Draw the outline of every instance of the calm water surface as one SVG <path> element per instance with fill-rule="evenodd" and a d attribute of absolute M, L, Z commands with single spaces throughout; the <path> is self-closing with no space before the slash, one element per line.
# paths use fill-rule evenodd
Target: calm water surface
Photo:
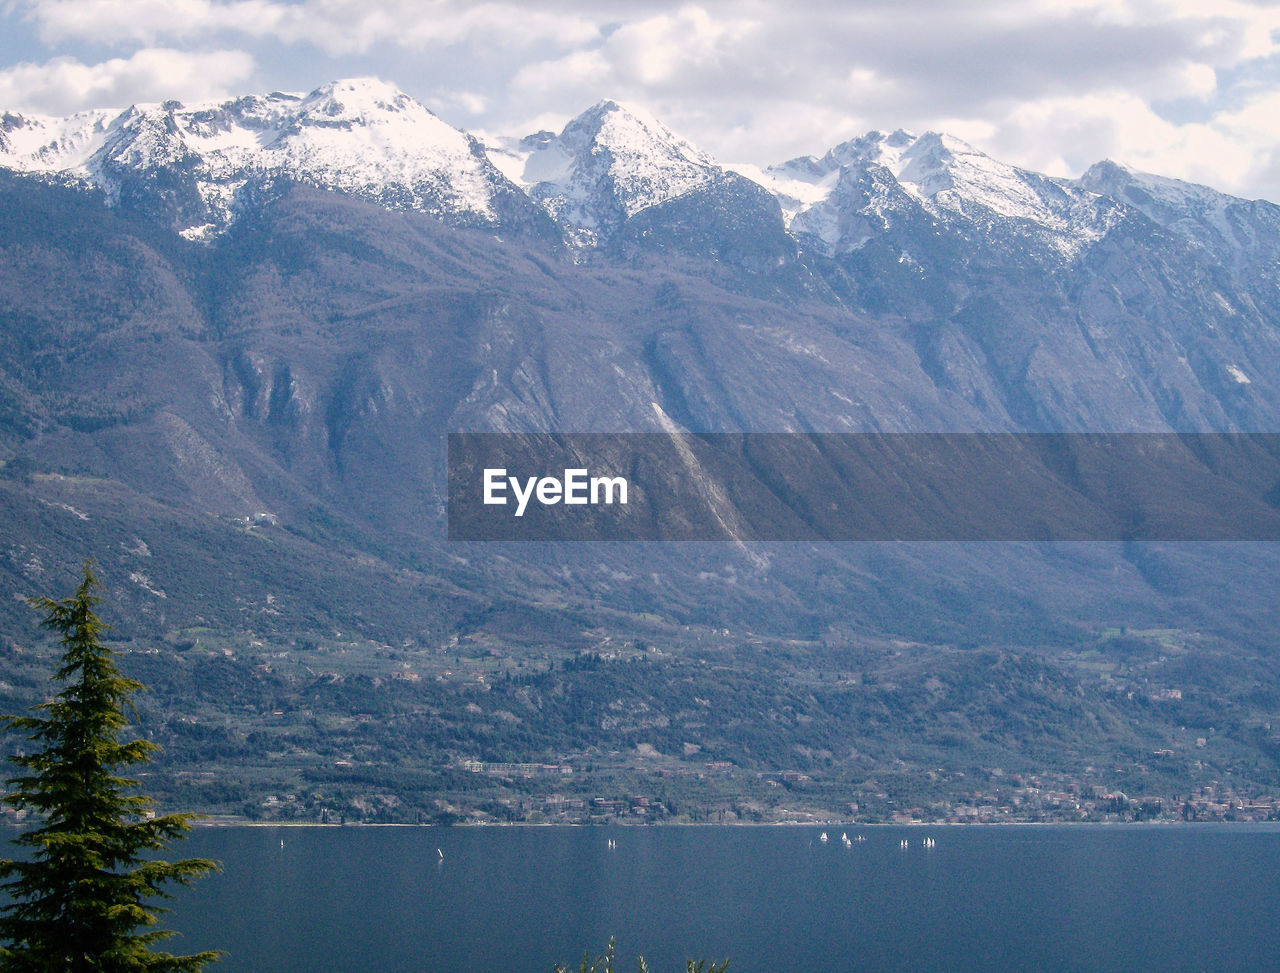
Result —
<path fill-rule="evenodd" d="M 846 850 L 837 827 L 823 846 L 817 828 L 228 828 L 199 829 L 181 846 L 183 854 L 218 857 L 226 871 L 179 895 L 167 925 L 185 933 L 170 949 L 225 948 L 231 955 L 215 968 L 222 973 L 396 973 L 549 973 L 555 961 L 578 961 L 586 948 L 598 953 L 613 934 L 629 973 L 642 952 L 655 972 L 682 970 L 685 957 L 732 958 L 732 973 L 847 971 L 1136 970 L 1280 970 L 1280 828 L 1241 826 L 880 828 L 847 829 L 867 839 Z M 936 838 L 936 848 L 921 847 L 926 835 Z"/>

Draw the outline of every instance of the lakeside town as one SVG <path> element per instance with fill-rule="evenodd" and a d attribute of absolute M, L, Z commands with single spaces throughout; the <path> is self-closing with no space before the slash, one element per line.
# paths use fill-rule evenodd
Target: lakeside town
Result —
<path fill-rule="evenodd" d="M 939 824 L 1090 823 L 1152 822 L 1228 822 L 1249 823 L 1280 821 L 1280 797 L 1241 794 L 1214 781 L 1185 796 L 1133 795 L 1099 786 L 1014 776 L 1001 791 L 975 791 L 970 800 L 933 802 L 898 808 L 885 792 L 870 794 L 865 802 L 849 804 L 842 815 L 796 802 L 790 805 L 728 798 L 718 806 L 680 815 L 655 796 L 640 794 L 623 797 L 550 794 L 538 801 L 511 801 L 512 822 L 566 824 L 661 823 L 752 823 L 795 824 L 841 822 L 868 824 Z M 791 770 L 777 775 L 758 775 L 767 787 L 808 784 L 809 776 Z M 501 823 L 482 811 L 464 816 L 470 823 Z M 562 772 L 565 768 L 539 765 L 537 773 Z"/>

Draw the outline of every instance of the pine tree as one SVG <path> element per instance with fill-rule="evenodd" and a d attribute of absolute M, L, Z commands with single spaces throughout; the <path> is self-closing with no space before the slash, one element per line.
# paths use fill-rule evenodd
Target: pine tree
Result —
<path fill-rule="evenodd" d="M 46 613 L 42 625 L 62 635 L 63 655 L 55 676 L 65 687 L 51 700 L 33 708 L 35 715 L 6 717 L 8 727 L 24 731 L 37 750 L 9 758 L 27 773 L 8 779 L 7 804 L 32 812 L 40 826 L 21 834 L 14 842 L 32 850 L 28 861 L 0 860 L 3 888 L 12 899 L 0 919 L 0 970 L 115 973 L 119 971 L 197 971 L 220 956 L 215 951 L 180 957 L 152 950 L 153 945 L 173 933 L 155 928 L 161 909 L 146 900 L 169 895 L 161 888 L 170 882 L 185 886 L 219 866 L 213 861 L 198 858 L 172 862 L 149 860 L 145 854 L 162 849 L 189 830 L 190 814 L 150 817 L 151 800 L 135 792 L 139 782 L 117 775 L 116 769 L 148 762 L 157 746 L 147 740 L 122 740 L 127 713 L 136 715 L 131 698 L 143 685 L 120 674 L 112 650 L 100 641 L 104 626 L 95 611 L 98 584 L 87 561 L 82 582 L 69 600 L 33 599 L 32 606 Z"/>

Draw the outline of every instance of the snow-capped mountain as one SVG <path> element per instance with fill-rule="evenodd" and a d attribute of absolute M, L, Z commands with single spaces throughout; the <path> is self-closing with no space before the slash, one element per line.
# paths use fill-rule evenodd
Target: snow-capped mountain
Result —
<path fill-rule="evenodd" d="M 1006 164 L 949 135 L 874 132 L 837 145 L 820 157 L 799 158 L 763 169 L 724 166 L 641 109 L 603 100 L 568 123 L 562 131 L 480 143 L 389 83 L 365 77 L 331 82 L 307 94 L 273 93 L 189 106 L 175 102 L 82 112 L 63 118 L 7 113 L 0 116 L 0 168 L 89 182 L 105 190 L 109 202 L 160 217 L 190 239 L 216 234 L 285 184 L 301 183 L 371 201 L 387 208 L 429 213 L 451 224 L 493 228 L 529 227 L 566 238 L 578 250 L 635 246 L 674 247 L 757 269 L 786 264 L 798 244 L 811 253 L 839 258 L 887 236 L 919 237 L 927 226 L 945 225 L 961 239 L 985 241 L 1013 255 L 1029 251 L 1048 264 L 1076 258 L 1123 220 L 1136 215 L 1209 250 L 1231 269 L 1269 267 L 1280 255 L 1280 209 L 1267 202 L 1247 202 L 1208 189 L 1100 163 L 1078 180 L 1057 179 Z M 900 259 L 916 260 L 910 247 Z"/>
<path fill-rule="evenodd" d="M 589 246 L 612 235 L 625 221 L 647 209 L 712 184 L 726 175 L 713 159 L 642 110 L 605 99 L 568 123 L 558 136 L 546 131 L 493 146 L 489 157 L 567 229 L 573 241 Z"/>
<path fill-rule="evenodd" d="M 0 116 L 0 165 L 25 172 L 54 172 L 83 169 L 85 162 L 104 144 L 112 122 L 119 113 L 109 110 L 90 110 L 63 117 L 6 113 Z"/>
<path fill-rule="evenodd" d="M 245 195 L 279 180 L 299 182 L 404 209 L 427 212 L 453 222 L 492 226 L 526 204 L 522 195 L 488 160 L 476 139 L 451 126 L 395 87 L 375 79 L 353 79 L 329 83 L 305 95 L 274 93 L 188 107 L 176 102 L 131 107 L 122 112 L 85 112 L 62 119 L 5 114 L 0 164 L 26 172 L 62 173 L 101 186 L 113 202 L 140 196 L 167 196 L 178 229 L 186 236 L 199 236 L 227 226 Z"/>
<path fill-rule="evenodd" d="M 1066 180 L 1055 179 L 999 162 L 953 136 L 932 132 L 917 136 L 900 130 L 888 134 L 876 131 L 835 146 L 821 158 L 801 157 L 756 173 L 756 178 L 778 196 L 792 232 L 833 253 L 859 248 L 874 232 L 886 228 L 895 216 L 919 208 L 932 217 L 968 223 L 980 229 L 996 220 L 1034 230 L 1046 243 L 1067 255 L 1076 252 L 1084 244 L 1099 239 L 1114 219 L 1110 203 L 1099 204 L 1096 194 Z"/>
<path fill-rule="evenodd" d="M 1086 171 L 1077 184 L 1084 189 L 1119 202 L 1139 212 L 1149 220 L 1203 248 L 1235 273 L 1256 273 L 1275 279 L 1275 268 L 1280 265 L 1280 207 L 1263 200 L 1243 200 L 1204 186 L 1139 172 L 1109 160 L 1095 164 Z"/>

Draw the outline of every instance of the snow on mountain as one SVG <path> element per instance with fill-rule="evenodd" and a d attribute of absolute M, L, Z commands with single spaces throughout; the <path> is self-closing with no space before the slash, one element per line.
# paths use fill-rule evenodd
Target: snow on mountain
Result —
<path fill-rule="evenodd" d="M 198 196 L 181 221 L 183 234 L 196 237 L 229 224 L 244 187 L 283 178 L 376 201 L 394 208 L 411 209 L 483 224 L 496 222 L 495 196 L 513 190 L 472 137 L 446 123 L 396 87 L 374 79 L 350 79 L 327 84 L 306 95 L 274 93 L 188 107 L 176 102 L 132 107 L 121 113 L 91 112 L 65 119 L 5 117 L 6 142 L 0 144 L 0 164 L 25 171 L 64 172 L 100 186 L 115 200 L 124 184 L 141 174 L 180 173 Z"/>
<path fill-rule="evenodd" d="M 591 247 L 609 239 L 641 212 L 744 176 L 775 196 L 792 235 L 832 254 L 855 250 L 903 218 L 944 221 L 965 235 L 1010 236 L 1069 257 L 1105 233 L 1125 206 L 1242 266 L 1279 256 L 1280 207 L 1239 200 L 1200 186 L 1135 172 L 1111 162 L 1098 163 L 1078 181 L 1056 179 L 1005 164 L 944 133 L 874 132 L 837 145 L 821 157 L 802 157 L 764 169 L 742 166 L 732 172 L 641 109 L 603 100 L 561 130 L 487 144 L 449 125 L 392 84 L 365 77 L 332 82 L 304 95 L 278 92 L 190 106 L 174 102 L 81 112 L 64 118 L 6 113 L 0 116 L 0 166 L 28 173 L 57 174 L 99 185 L 113 202 L 165 208 L 165 218 L 189 238 L 216 233 L 233 221 L 241 208 L 281 181 L 302 183 L 468 225 L 492 226 L 533 216 L 545 226 L 548 214 L 577 246 Z M 752 220 L 748 194 L 729 192 L 715 205 Z"/>
<path fill-rule="evenodd" d="M 770 167 L 753 176 L 779 199 L 788 227 L 795 236 L 819 240 L 830 254 L 860 248 L 872 234 L 885 228 L 893 212 L 918 205 L 914 197 L 899 184 L 891 171 L 869 153 L 857 151 L 857 140 L 834 148 L 821 158 L 803 157 Z"/>
<path fill-rule="evenodd" d="M 1264 200 L 1245 200 L 1222 193 L 1208 187 L 1140 172 L 1108 160 L 1091 166 L 1077 182 L 1082 188 L 1116 200 L 1138 211 L 1161 227 L 1176 233 L 1211 252 L 1216 258 L 1235 270 L 1251 267 L 1272 275 L 1280 259 L 1280 207 Z"/>
<path fill-rule="evenodd" d="M 797 215 L 821 202 L 831 195 L 839 178 L 839 166 L 825 167 L 822 160 L 811 157 L 802 157 L 762 169 L 754 165 L 736 164 L 731 166 L 732 170 L 764 187 L 778 199 L 786 222 L 789 226 Z"/>
<path fill-rule="evenodd" d="M 79 168 L 94 151 L 101 147 L 107 137 L 111 121 L 119 113 L 108 110 L 89 110 L 62 118 L 38 115 L 23 115 L 12 113 L 0 114 L 0 166 L 27 172 L 51 172 Z"/>
<path fill-rule="evenodd" d="M 1105 160 L 1090 167 L 1078 181 L 1081 186 L 1091 191 L 1113 197 L 1135 207 L 1159 224 L 1165 226 L 1190 217 L 1214 224 L 1225 234 L 1231 233 L 1224 214 L 1230 204 L 1241 201 L 1209 188 L 1175 179 L 1142 173 L 1110 160 Z"/>
<path fill-rule="evenodd" d="M 500 142 L 490 147 L 490 160 L 550 211 L 579 245 L 590 245 L 609 235 L 626 220 L 647 209 L 713 183 L 725 173 L 713 159 L 642 110 L 606 99 L 572 120 L 559 135 L 544 131 L 517 141 Z"/>
<path fill-rule="evenodd" d="M 1068 183 L 999 162 L 953 136 L 931 132 L 919 136 L 900 130 L 890 134 L 874 131 L 834 147 L 821 158 L 802 156 L 754 175 L 779 198 L 793 232 L 814 235 L 832 250 L 855 249 L 865 241 L 869 226 L 882 225 L 894 210 L 903 208 L 905 194 L 934 216 L 980 223 L 994 219 L 1019 221 L 1039 228 L 1054 247 L 1068 254 L 1104 233 L 1108 222 L 1093 204 L 1093 196 Z M 854 225 L 859 230 L 851 235 L 846 230 Z"/>

